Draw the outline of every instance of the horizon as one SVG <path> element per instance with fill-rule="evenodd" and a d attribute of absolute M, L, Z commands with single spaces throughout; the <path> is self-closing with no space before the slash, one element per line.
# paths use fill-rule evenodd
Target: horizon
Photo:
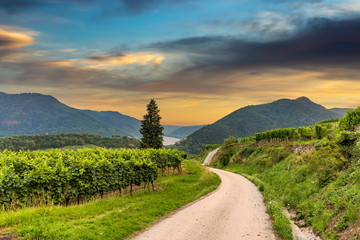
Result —
<path fill-rule="evenodd" d="M 243 1 L 225 0 L 220 2 L 212 0 L 189 0 L 181 1 L 159 0 L 104 0 L 75 1 L 63 0 L 58 1 L 48 0 L 6 0 L 0 2 L 0 91 L 8 93 L 33 92 L 53 96 L 63 103 L 74 108 L 102 111 L 115 111 L 139 119 L 145 114 L 146 106 L 152 97 L 156 100 L 161 112 L 162 124 L 188 126 L 209 124 L 242 107 L 272 102 L 283 98 L 294 99 L 304 96 L 327 108 L 357 108 L 360 104 L 359 60 L 360 46 L 360 3 L 355 0 L 297 0 Z"/>
<path fill-rule="evenodd" d="M 311 99 L 306 96 L 300 96 L 292 99 L 288 98 L 281 98 L 273 100 L 269 102 L 256 104 L 252 104 L 244 106 L 241 106 L 234 110 L 220 117 L 213 122 L 206 123 L 200 124 L 192 124 L 187 125 L 181 124 L 170 124 L 164 123 L 161 119 L 161 124 L 171 126 L 171 125 L 176 126 L 184 126 L 207 125 L 213 124 L 214 122 L 219 120 L 236 111 L 242 108 L 250 106 L 254 106 L 258 105 L 267 104 L 281 100 L 297 100 L 301 98 L 305 98 L 316 104 L 319 104 L 315 102 Z M 73 106 L 66 104 L 59 99 L 55 96 L 44 94 L 37 92 L 30 92 L 14 93 L 0 92 L 0 93 L 17 95 L 24 94 L 37 94 L 54 97 L 56 99 L 60 102 L 68 106 L 68 107 L 77 108 Z M 104 111 L 108 111 L 117 112 L 124 115 L 135 118 L 138 120 L 142 120 L 142 118 L 138 118 L 119 111 L 109 109 L 109 110 L 88 109 L 76 108 L 80 110 L 85 110 L 100 111 L 98 112 Z M 324 106 L 321 103 L 320 105 L 330 110 L 331 108 Z M 345 109 L 345 108 L 338 107 L 334 107 L 334 108 L 338 108 Z M 161 112 L 161 108 L 159 108 L 160 110 L 160 116 L 162 115 Z M 144 114 L 146 114 L 146 111 L 144 107 Z M 350 109 L 354 109 L 357 107 L 353 108 L 350 107 Z"/>

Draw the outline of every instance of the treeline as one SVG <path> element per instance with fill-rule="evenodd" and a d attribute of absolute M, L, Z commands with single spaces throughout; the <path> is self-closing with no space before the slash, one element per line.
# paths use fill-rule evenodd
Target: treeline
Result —
<path fill-rule="evenodd" d="M 339 128 L 342 130 L 348 130 L 352 131 L 359 127 L 360 123 L 360 107 L 356 109 L 348 111 L 348 112 L 339 122 Z"/>
<path fill-rule="evenodd" d="M 348 112 L 343 118 L 339 119 L 330 119 L 324 120 L 314 125 L 308 127 L 290 128 L 283 128 L 271 130 L 263 132 L 257 133 L 253 136 L 240 138 L 233 143 L 247 143 L 263 141 L 285 141 L 302 140 L 321 139 L 326 136 L 326 132 L 334 127 L 334 124 L 338 123 L 339 130 L 354 131 L 360 129 L 360 108 L 356 109 Z M 231 138 L 225 139 L 224 144 L 230 141 L 235 139 Z"/>
<path fill-rule="evenodd" d="M 280 141 L 297 140 L 301 139 L 302 140 L 321 139 L 325 136 L 326 132 L 326 130 L 331 128 L 331 124 L 330 126 L 329 124 L 323 125 L 318 124 L 313 126 L 307 127 L 292 128 L 288 128 L 276 129 L 260 133 L 256 133 L 255 136 L 255 140 L 258 141 L 266 140 L 269 141 Z"/>
<path fill-rule="evenodd" d="M 140 148 L 140 141 L 136 139 L 125 136 L 121 136 L 105 137 L 97 135 L 80 133 L 66 133 L 62 134 L 50 134 L 28 135 L 23 135 L 8 137 L 0 137 L 0 151 L 5 150 L 5 149 L 14 151 L 25 150 L 35 150 L 51 148 L 61 148 L 67 146 L 82 146 L 88 144 L 96 145 L 96 146 L 108 148 Z"/>
<path fill-rule="evenodd" d="M 81 149 L 77 151 L 70 150 L 64 151 L 57 150 L 45 151 L 21 151 L 19 152 L 7 151 L 0 153 L 0 208 L 7 209 L 24 206 L 33 206 L 41 204 L 55 204 L 67 205 L 71 202 L 78 202 L 90 199 L 97 195 L 103 197 L 106 192 L 118 190 L 121 194 L 122 189 L 130 187 L 130 194 L 134 185 L 139 186 L 143 184 L 154 188 L 153 182 L 158 176 L 158 170 L 164 173 L 166 168 L 181 171 L 181 162 L 186 153 L 175 150 L 161 149 L 157 150 L 151 149 L 143 150 L 127 149 L 109 150 L 101 148 L 95 149 Z"/>

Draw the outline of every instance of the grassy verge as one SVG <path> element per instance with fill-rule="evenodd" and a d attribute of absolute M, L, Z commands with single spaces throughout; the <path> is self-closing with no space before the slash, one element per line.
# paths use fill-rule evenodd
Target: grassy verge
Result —
<path fill-rule="evenodd" d="M 222 154 L 228 157 L 227 163 L 230 163 L 224 169 L 245 175 L 249 175 L 251 180 L 262 190 L 270 214 L 274 219 L 274 228 L 278 235 L 286 239 L 292 239 L 288 235 L 287 225 L 281 214 L 281 209 L 285 207 L 296 211 L 296 220 L 299 226 L 310 226 L 322 239 L 333 240 L 338 239 L 345 240 L 360 240 L 360 222 L 359 218 L 360 212 L 360 143 L 351 150 L 352 157 L 348 159 L 343 157 L 342 150 L 334 142 L 324 139 L 313 144 L 313 149 L 306 149 L 301 153 L 294 153 L 290 145 L 267 146 L 269 144 L 239 145 L 221 149 Z M 216 164 L 221 165 L 221 154 Z M 276 204 L 273 212 L 271 204 Z"/>
<path fill-rule="evenodd" d="M 275 234 L 283 239 L 288 240 L 292 240 L 293 238 L 292 234 L 292 230 L 290 221 L 284 212 L 283 207 L 283 203 L 280 197 L 276 193 L 273 188 L 266 183 L 262 181 L 258 178 L 244 173 L 245 172 L 240 165 L 234 165 L 232 166 L 228 166 L 222 169 L 236 173 L 240 174 L 248 179 L 254 183 L 262 193 L 263 197 L 264 197 L 264 201 L 267 207 L 267 212 L 273 219 L 273 227 Z"/>
<path fill-rule="evenodd" d="M 186 175 L 177 175 L 164 177 L 160 177 L 156 182 L 158 191 L 152 192 L 147 190 L 139 191 L 132 197 L 127 195 L 122 197 L 112 197 L 91 202 L 83 205 L 66 207 L 45 207 L 27 208 L 16 211 L 4 212 L 0 212 L 0 228 L 6 233 L 24 237 L 26 239 L 123 239 L 143 229 L 162 216 L 216 189 L 220 182 L 218 176 L 206 170 L 196 163 L 192 161 L 184 161 Z"/>

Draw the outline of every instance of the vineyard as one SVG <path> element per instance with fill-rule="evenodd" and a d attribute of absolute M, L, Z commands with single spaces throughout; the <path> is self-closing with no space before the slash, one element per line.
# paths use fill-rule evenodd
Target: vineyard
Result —
<path fill-rule="evenodd" d="M 297 140 L 301 140 L 322 139 L 325 135 L 327 130 L 332 129 L 332 124 L 317 124 L 309 127 L 289 128 L 276 129 L 267 131 L 266 132 L 256 133 L 254 137 L 250 137 L 239 140 L 243 143 L 248 142 L 251 140 L 260 141 L 264 140 L 269 141 L 282 141 Z"/>
<path fill-rule="evenodd" d="M 154 149 L 142 150 L 126 149 L 110 150 L 100 148 L 96 149 L 87 149 L 75 151 L 71 150 L 63 151 L 57 150 L 47 151 L 29 151 L 19 152 L 5 151 L 0 153 L 0 206 L 3 209 L 10 209 L 22 206 L 32 206 L 42 204 L 46 204 L 67 205 L 71 202 L 91 199 L 95 196 L 99 196 L 103 197 L 106 192 L 119 190 L 120 194 L 122 190 L 129 187 L 131 193 L 134 185 L 136 186 L 145 185 L 154 187 L 153 182 L 158 176 L 159 172 L 163 174 L 171 169 L 181 171 L 181 162 L 186 154 L 177 150 L 169 150 L 165 149 L 155 150 Z"/>

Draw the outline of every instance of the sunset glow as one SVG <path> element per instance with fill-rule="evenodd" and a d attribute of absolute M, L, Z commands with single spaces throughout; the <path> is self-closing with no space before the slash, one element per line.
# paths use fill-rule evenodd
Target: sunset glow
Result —
<path fill-rule="evenodd" d="M 281 1 L 274 0 L 234 1 L 193 0 L 179 1 L 157 0 L 153 1 L 141 0 L 40 1 L 34 0 L 24 1 L 15 0 L 0 2 L 0 91 L 8 93 L 34 92 L 51 95 L 67 105 L 82 109 L 117 111 L 140 119 L 145 112 L 145 106 L 151 97 L 157 100 L 162 116 L 162 123 L 184 125 L 209 124 L 243 106 L 270 102 L 282 98 L 294 98 L 305 96 L 327 108 L 338 107 L 354 108 L 360 105 L 360 57 L 360 5 L 357 0 Z"/>

